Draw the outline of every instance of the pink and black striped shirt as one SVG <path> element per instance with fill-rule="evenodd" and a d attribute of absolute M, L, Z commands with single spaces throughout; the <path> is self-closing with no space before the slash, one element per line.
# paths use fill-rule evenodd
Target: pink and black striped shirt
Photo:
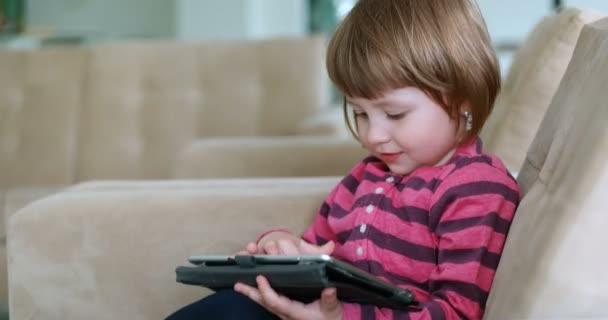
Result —
<path fill-rule="evenodd" d="M 407 176 L 392 174 L 383 162 L 373 157 L 363 160 L 330 193 L 321 207 L 312 226 L 305 232 L 303 239 L 318 245 L 331 240 L 336 241 L 336 248 L 332 256 L 351 263 L 384 280 L 412 290 L 420 304 L 405 312 L 366 305 L 344 303 L 344 319 L 481 319 L 509 227 L 520 198 L 519 186 L 496 157 L 482 151 L 481 142 L 478 138 L 474 143 L 460 146 L 446 165 L 419 168 Z"/>

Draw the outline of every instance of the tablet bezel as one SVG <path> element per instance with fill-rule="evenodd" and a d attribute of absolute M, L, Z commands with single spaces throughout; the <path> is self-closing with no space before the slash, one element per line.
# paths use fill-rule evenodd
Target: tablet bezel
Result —
<path fill-rule="evenodd" d="M 282 264 L 286 265 L 304 263 L 325 263 L 336 272 L 344 276 L 360 282 L 378 291 L 401 296 L 410 296 L 413 303 L 415 299 L 414 294 L 409 289 L 396 286 L 350 264 L 334 258 L 328 255 L 195 255 L 189 257 L 188 261 L 193 264 L 198 266 L 205 265 L 238 265 L 237 260 L 237 256 L 253 259 L 256 264 L 265 265 Z"/>

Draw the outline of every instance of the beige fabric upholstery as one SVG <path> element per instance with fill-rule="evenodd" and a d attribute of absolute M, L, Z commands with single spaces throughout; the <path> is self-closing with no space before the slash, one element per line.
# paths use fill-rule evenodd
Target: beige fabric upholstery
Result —
<path fill-rule="evenodd" d="M 309 224 L 326 194 L 338 182 L 338 178 L 302 178 L 298 179 L 248 180 L 212 180 L 197 182 L 112 183 L 88 184 L 33 203 L 15 214 L 10 221 L 8 241 L 9 255 L 11 319 L 161 319 L 182 306 L 202 297 L 208 291 L 195 287 L 175 283 L 175 266 L 187 264 L 186 258 L 191 254 L 214 253 L 233 253 L 271 226 L 283 226 L 299 233 Z"/>
<path fill-rule="evenodd" d="M 486 319 L 608 319 L 608 278 L 604 276 L 608 262 L 604 246 L 608 242 L 606 202 L 608 195 L 608 109 L 605 98 L 608 79 L 608 18 L 584 27 L 570 64 L 529 152 L 519 178 L 525 195 L 516 214 L 494 284 L 494 290 L 488 302 Z"/>
<path fill-rule="evenodd" d="M 63 189 L 58 187 L 54 188 L 49 187 L 47 188 L 16 188 L 2 194 L 0 204 L 2 204 L 3 212 L 4 216 L 0 217 L 0 242 L 3 246 L 6 239 L 6 230 L 5 223 L 12 214 L 32 202 L 54 193 L 62 190 Z M 1 283 L 7 283 L 5 282 L 0 282 Z"/>
<path fill-rule="evenodd" d="M 329 108 L 309 117 L 300 123 L 296 131 L 299 135 L 306 136 L 317 135 L 339 137 L 353 137 L 346 125 L 344 118 L 342 104 L 339 105 L 334 105 Z"/>
<path fill-rule="evenodd" d="M 63 185 L 91 179 L 140 179 L 169 178 L 177 150 L 196 138 L 215 136 L 294 135 L 299 122 L 326 106 L 328 99 L 327 80 L 324 62 L 325 43 L 322 37 L 295 39 L 279 39 L 255 42 L 197 43 L 113 43 L 87 47 L 71 47 L 20 51 L 2 50 L 0 54 L 0 117 L 0 189 L 17 186 Z"/>
<path fill-rule="evenodd" d="M 0 288 L 0 294 L 3 298 L 2 305 L 8 306 L 8 298 L 7 300 L 9 290 L 8 285 L 8 273 L 7 268 L 8 270 L 7 259 L 7 250 L 6 243 L 4 240 L 0 248 L 0 280 L 3 285 Z"/>
<path fill-rule="evenodd" d="M 55 193 L 63 190 L 65 188 L 59 187 L 48 187 L 44 188 L 40 187 L 36 188 L 32 187 L 30 188 L 18 188 L 12 189 L 5 194 L 4 212 L 5 216 L 4 221 L 8 221 L 8 217 L 19 210 L 24 207 L 28 204 L 34 201 L 38 200 Z M 4 232 L 2 235 L 4 236 Z"/>
<path fill-rule="evenodd" d="M 19 189 L 13 189 L 3 194 L 0 202 L 1 208 L 4 208 L 3 213 L 1 209 L 0 212 L 4 214 L 0 218 L 0 300 L 0 304 L 4 304 L 8 303 L 8 284 L 7 263 L 6 234 L 5 221 L 8 221 L 10 216 L 15 212 L 32 202 L 54 193 L 61 191 L 61 188 L 21 188 Z"/>
<path fill-rule="evenodd" d="M 552 99 L 571 58 L 577 40 L 583 25 L 598 20 L 602 14 L 586 9 L 567 8 L 556 15 L 548 16 L 538 23 L 521 47 L 516 53 L 493 112 L 483 130 L 482 136 L 486 149 L 500 156 L 509 170 L 516 173 L 522 165 L 527 150 Z"/>
<path fill-rule="evenodd" d="M 352 138 L 312 137 L 271 137 L 259 138 L 209 139 L 204 139 L 194 143 L 178 154 L 175 177 L 184 179 L 228 177 L 248 177 L 253 176 L 262 177 L 283 176 L 287 177 L 310 176 L 345 176 L 355 164 L 367 156 L 367 152 Z"/>
<path fill-rule="evenodd" d="M 0 190 L 15 186 L 38 185 L 56 185 L 70 183 L 75 179 L 78 128 L 79 113 L 83 91 L 78 88 L 83 82 L 82 70 L 85 65 L 85 55 L 81 50 L 47 49 L 49 50 L 19 52 L 0 50 L 0 93 Z"/>

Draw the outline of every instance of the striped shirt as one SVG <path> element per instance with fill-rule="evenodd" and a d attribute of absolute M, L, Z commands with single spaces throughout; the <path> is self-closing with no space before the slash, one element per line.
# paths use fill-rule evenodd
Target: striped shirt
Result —
<path fill-rule="evenodd" d="M 320 245 L 330 240 L 336 241 L 336 248 L 332 256 L 351 263 L 383 280 L 412 290 L 420 304 L 405 311 L 348 303 L 343 304 L 344 319 L 481 319 L 510 224 L 520 198 L 519 187 L 498 158 L 482 151 L 481 142 L 478 138 L 474 143 L 458 147 L 454 154 L 445 165 L 419 168 L 408 175 L 398 175 L 390 172 L 385 164 L 376 158 L 369 157 L 357 165 L 330 193 L 321 207 L 311 227 L 304 233 L 303 238 L 309 242 Z"/>

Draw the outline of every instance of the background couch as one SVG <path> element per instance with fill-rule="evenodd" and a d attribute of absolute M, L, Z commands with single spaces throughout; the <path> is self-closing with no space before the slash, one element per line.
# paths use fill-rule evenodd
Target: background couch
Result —
<path fill-rule="evenodd" d="M 64 185 L 91 179 L 165 179 L 171 177 L 175 156 L 180 149 L 193 140 L 204 137 L 249 136 L 277 136 L 294 135 L 299 124 L 329 105 L 324 60 L 325 45 L 322 37 L 251 42 L 201 43 L 115 43 L 84 47 L 61 47 L 38 50 L 0 50 L 0 118 L 2 122 L 0 134 L 0 188 L 6 189 L 17 186 Z"/>

